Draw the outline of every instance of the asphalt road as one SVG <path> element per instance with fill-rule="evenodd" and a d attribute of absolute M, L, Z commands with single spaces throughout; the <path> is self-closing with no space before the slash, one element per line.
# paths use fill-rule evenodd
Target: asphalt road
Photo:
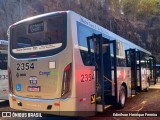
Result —
<path fill-rule="evenodd" d="M 60 119 L 67 120 L 72 120 L 76 119 L 81 120 L 79 119 L 88 120 L 124 120 L 145 120 L 147 119 L 152 120 L 156 120 L 160 119 L 160 117 L 153 117 L 153 116 L 157 114 L 158 116 L 158 110 L 160 115 L 160 83 L 156 84 L 158 85 L 152 85 L 150 88 L 149 92 L 143 92 L 139 93 L 135 96 L 127 99 L 126 103 L 125 108 L 119 110 L 112 106 L 111 106 L 102 113 L 97 113 L 97 115 L 93 117 L 82 118 L 68 117 L 61 117 L 48 115 L 44 114 L 45 117 L 43 118 L 29 118 L 32 119 L 36 120 L 41 119 L 47 119 L 62 120 Z M 7 101 L 1 101 L 0 99 L 0 111 L 16 111 L 10 108 L 9 107 L 9 102 Z M 123 113 L 123 115 L 130 114 L 134 114 L 134 115 L 138 113 L 138 115 L 141 115 L 145 114 L 145 116 L 145 117 L 125 117 L 117 116 L 113 116 L 113 113 L 118 114 Z M 0 120 L 5 120 L 8 118 L 0 118 Z M 11 118 L 14 119 L 23 119 L 21 118 Z M 150 115 L 148 114 L 152 114 L 152 116 L 146 116 L 146 115 Z M 28 118 L 24 118 L 27 120 L 28 120 Z M 141 113 L 142 111 L 142 114 Z M 154 115 L 153 114 L 154 112 Z"/>

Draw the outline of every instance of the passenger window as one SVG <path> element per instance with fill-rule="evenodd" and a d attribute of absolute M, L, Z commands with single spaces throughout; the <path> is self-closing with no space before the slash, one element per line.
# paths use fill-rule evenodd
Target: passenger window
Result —
<path fill-rule="evenodd" d="M 92 29 L 80 23 L 77 23 L 78 25 L 77 29 L 78 33 L 78 41 L 80 52 L 82 59 L 84 65 L 88 66 L 92 66 L 93 64 L 91 61 L 91 57 L 93 58 L 94 58 L 94 53 L 93 48 L 94 50 L 93 46 L 94 48 L 94 43 L 92 41 L 90 42 L 91 50 L 91 56 L 89 55 L 88 53 L 87 38 L 87 37 L 92 36 L 94 32 L 93 31 Z"/>
<path fill-rule="evenodd" d="M 8 59 L 7 54 L 0 54 L 0 69 L 3 70 L 7 70 L 7 57 Z"/>

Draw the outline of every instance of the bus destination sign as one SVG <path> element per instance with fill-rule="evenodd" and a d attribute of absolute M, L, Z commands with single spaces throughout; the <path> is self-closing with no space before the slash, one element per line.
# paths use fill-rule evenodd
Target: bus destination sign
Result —
<path fill-rule="evenodd" d="M 34 33 L 44 31 L 44 22 L 42 21 L 40 22 L 34 23 L 29 25 L 28 29 L 28 33 Z"/>

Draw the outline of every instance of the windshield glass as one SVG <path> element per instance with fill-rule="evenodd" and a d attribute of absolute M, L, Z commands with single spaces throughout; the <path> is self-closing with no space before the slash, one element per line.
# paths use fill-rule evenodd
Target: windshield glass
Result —
<path fill-rule="evenodd" d="M 52 56 L 56 51 L 56 53 L 63 49 L 65 49 L 64 48 L 66 41 L 66 21 L 64 17 L 64 15 L 53 15 L 55 16 L 51 16 L 38 19 L 22 23 L 13 28 L 12 31 L 11 43 L 12 49 L 11 53 L 13 53 L 13 55 L 19 54 L 23 54 L 36 53 L 52 51 Z M 42 54 L 39 56 L 43 56 Z M 45 55 L 47 55 L 46 53 Z"/>

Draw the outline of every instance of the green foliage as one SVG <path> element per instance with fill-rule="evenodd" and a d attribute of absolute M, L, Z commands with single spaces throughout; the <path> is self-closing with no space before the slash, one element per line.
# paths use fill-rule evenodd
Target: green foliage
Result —
<path fill-rule="evenodd" d="M 121 12 L 122 10 L 121 14 L 123 14 L 129 18 L 134 19 L 136 18 L 136 14 L 138 11 L 138 6 L 139 0 L 120 0 L 121 10 L 122 8 Z"/>
<path fill-rule="evenodd" d="M 139 0 L 121 0 L 121 2 L 120 2 L 122 10 L 124 15 L 129 17 L 130 18 L 135 18 L 137 11 L 138 8 L 137 8 Z"/>
<path fill-rule="evenodd" d="M 138 5 L 137 19 L 141 19 L 139 20 L 144 19 L 151 17 L 155 15 L 158 15 L 160 11 L 160 0 L 140 0 L 139 4 Z"/>
<path fill-rule="evenodd" d="M 121 0 L 120 5 L 121 3 L 122 12 L 123 10 L 124 15 L 130 18 L 139 19 L 137 20 L 142 20 L 152 17 L 156 15 L 160 15 L 160 0 Z"/>
<path fill-rule="evenodd" d="M 120 7 L 121 7 L 118 0 L 108 0 L 109 8 L 109 10 L 115 13 L 119 14 L 120 12 Z"/>

